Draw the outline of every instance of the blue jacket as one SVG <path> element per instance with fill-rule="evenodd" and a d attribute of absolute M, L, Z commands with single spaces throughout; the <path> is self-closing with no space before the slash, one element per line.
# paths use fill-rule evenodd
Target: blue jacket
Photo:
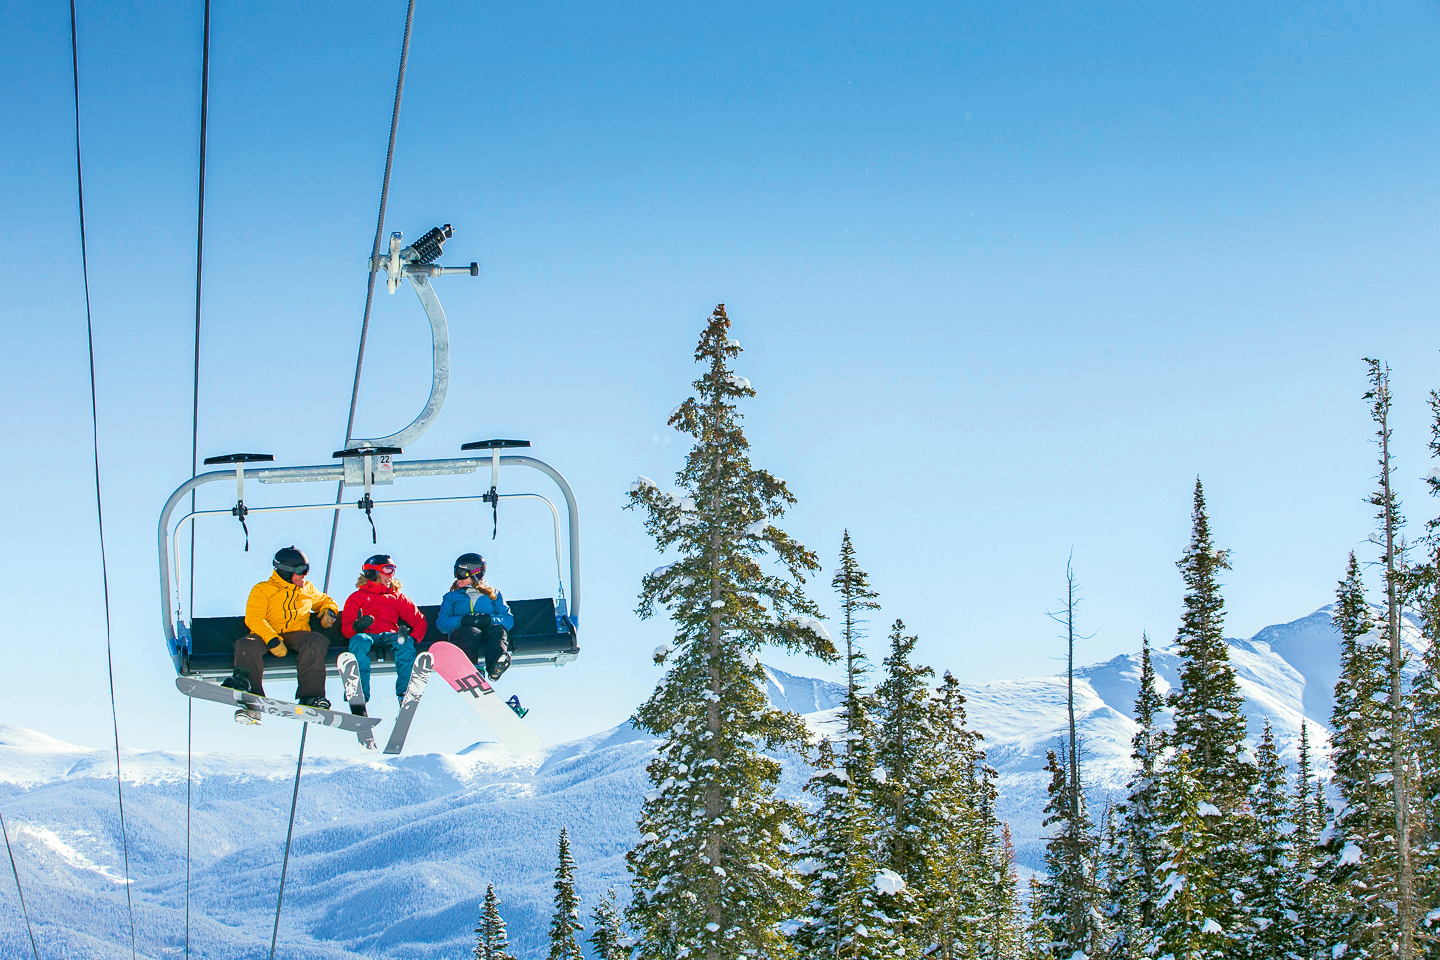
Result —
<path fill-rule="evenodd" d="M 439 630 L 447 635 L 460 627 L 462 617 L 470 613 L 491 615 L 493 620 L 508 631 L 514 627 L 514 618 L 502 595 L 498 592 L 493 600 L 485 594 L 473 589 L 453 589 L 444 595 L 436 620 Z"/>

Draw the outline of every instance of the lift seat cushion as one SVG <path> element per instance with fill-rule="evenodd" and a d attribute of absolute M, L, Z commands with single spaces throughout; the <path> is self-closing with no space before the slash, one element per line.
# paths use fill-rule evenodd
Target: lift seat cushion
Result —
<path fill-rule="evenodd" d="M 539 658 L 578 651 L 578 645 L 573 632 L 557 632 L 554 600 L 546 598 L 531 600 L 511 600 L 509 605 L 515 620 L 514 628 L 509 633 L 512 655 L 518 658 Z M 195 618 L 191 623 L 191 653 L 188 659 L 190 672 L 229 673 L 233 660 L 234 642 L 249 633 L 242 616 Z M 320 629 L 317 617 L 312 617 L 312 628 L 330 639 L 327 664 L 334 665 L 339 654 L 348 650 L 348 643 L 341 635 L 338 622 L 328 630 Z M 426 640 L 419 645 L 424 649 L 432 642 L 445 638 L 436 625 L 438 604 L 419 607 L 427 620 Z M 294 661 L 292 653 L 281 661 Z"/>

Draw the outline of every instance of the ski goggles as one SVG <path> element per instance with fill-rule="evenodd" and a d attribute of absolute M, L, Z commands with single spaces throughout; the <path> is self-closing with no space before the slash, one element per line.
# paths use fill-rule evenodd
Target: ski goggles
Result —
<path fill-rule="evenodd" d="M 300 575 L 303 576 L 309 573 L 310 567 L 309 563 L 302 563 L 292 567 L 276 565 L 275 569 L 283 574 L 290 576 Z"/>
<path fill-rule="evenodd" d="M 469 564 L 456 567 L 456 574 L 457 578 L 462 579 L 472 578 L 477 579 L 482 579 L 486 571 L 486 564 L 482 562 L 477 564 Z"/>
<path fill-rule="evenodd" d="M 379 565 L 364 565 L 363 570 L 367 573 L 382 573 L 388 576 L 395 573 L 397 568 L 394 563 Z"/>

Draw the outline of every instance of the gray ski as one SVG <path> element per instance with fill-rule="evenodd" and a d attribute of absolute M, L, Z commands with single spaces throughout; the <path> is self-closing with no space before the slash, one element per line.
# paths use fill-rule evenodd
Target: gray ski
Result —
<path fill-rule="evenodd" d="M 397 754 L 401 752 L 420 700 L 433 668 L 433 658 L 428 651 L 419 653 L 415 661 L 411 678 L 400 704 L 399 711 L 388 741 L 384 749 L 384 754 Z"/>

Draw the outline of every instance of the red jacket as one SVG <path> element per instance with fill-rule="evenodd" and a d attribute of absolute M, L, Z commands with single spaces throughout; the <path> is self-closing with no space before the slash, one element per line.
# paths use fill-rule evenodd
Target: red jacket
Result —
<path fill-rule="evenodd" d="M 413 602 L 393 587 L 386 587 L 377 580 L 364 582 L 347 600 L 343 608 L 341 620 L 342 634 L 347 638 L 353 638 L 356 633 L 354 622 L 358 616 L 366 615 L 374 617 L 375 623 L 363 632 L 377 634 L 397 632 L 399 622 L 403 622 L 411 628 L 411 639 L 418 642 L 424 638 L 427 628 L 426 619 Z"/>

